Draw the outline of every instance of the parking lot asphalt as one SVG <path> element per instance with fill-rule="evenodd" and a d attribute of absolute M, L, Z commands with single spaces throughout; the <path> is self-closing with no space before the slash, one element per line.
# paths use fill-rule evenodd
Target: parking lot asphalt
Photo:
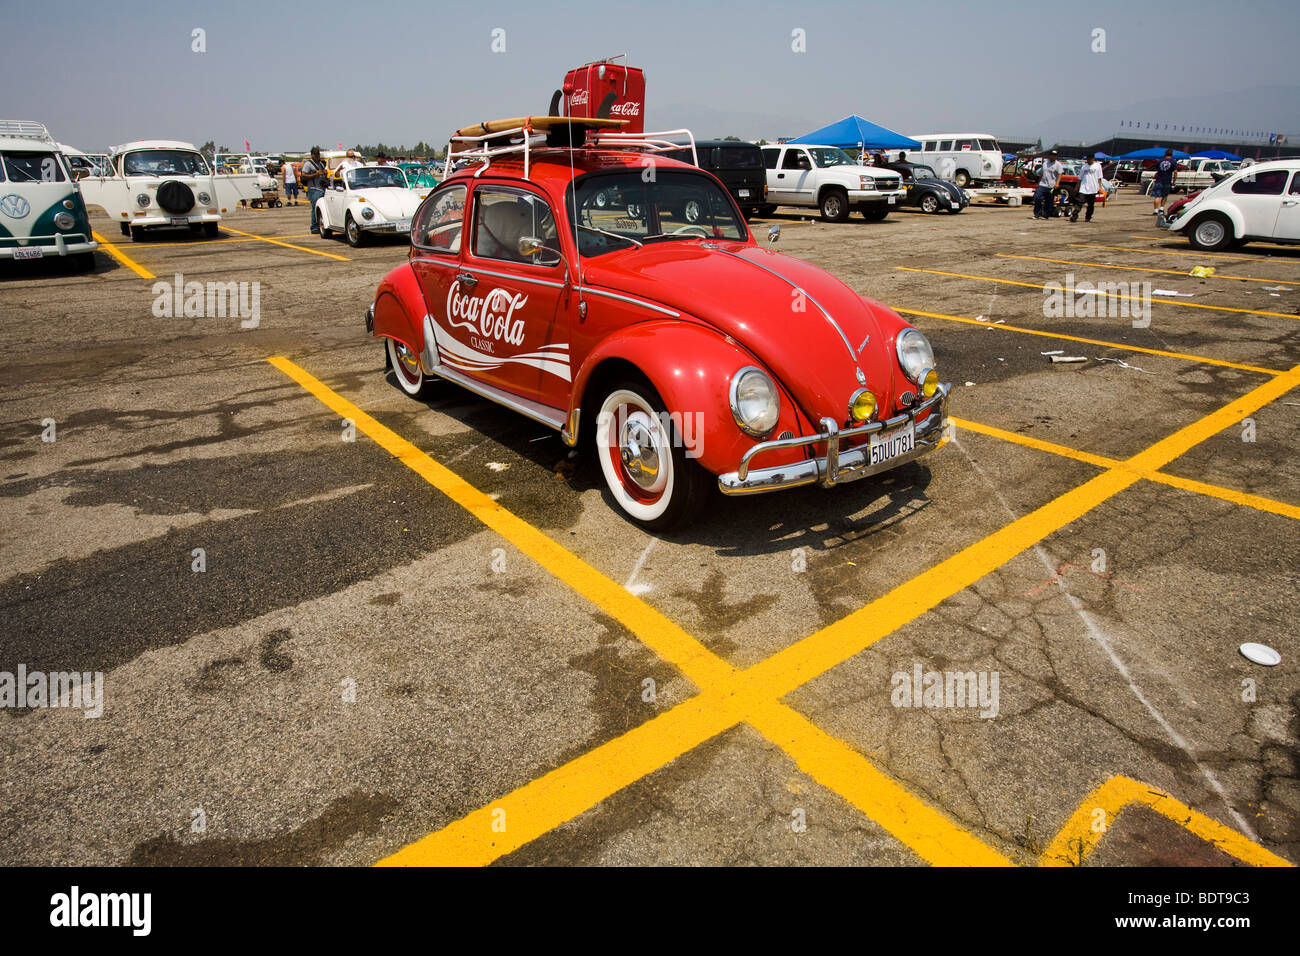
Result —
<path fill-rule="evenodd" d="M 237 213 L 213 242 L 181 233 L 132 244 L 96 210 L 102 248 L 93 274 L 67 274 L 50 261 L 0 274 L 0 523 L 0 670 L 103 672 L 103 716 L 44 706 L 0 711 L 0 858 L 9 863 L 245 863 L 1262 865 L 1300 862 L 1296 520 L 1300 519 L 1300 249 L 1263 245 L 1207 255 L 1155 228 L 1146 198 L 1121 194 L 1088 222 L 1034 221 L 1027 207 L 973 206 L 958 215 L 897 211 L 882 223 L 823 223 L 787 207 L 753 227 L 782 224 L 779 250 L 805 258 L 903 313 L 932 339 L 957 429 L 939 452 L 886 475 L 840 487 L 717 501 L 694 528 L 652 537 L 619 517 L 590 459 L 572 459 L 555 433 L 447 384 L 421 404 L 395 388 L 361 319 L 379 279 L 406 256 L 401 240 L 356 248 L 307 234 L 305 206 Z M 155 282 L 257 282 L 260 319 L 159 317 Z M 1150 281 L 1151 319 L 1045 312 L 1052 283 L 1125 282 L 1112 307 Z M 997 675 L 996 693 L 980 706 L 910 706 L 897 692 L 930 671 Z M 1246 640 L 1274 646 L 1283 663 L 1262 668 L 1237 652 Z M 1054 365 L 1052 350 L 1086 361 Z"/>

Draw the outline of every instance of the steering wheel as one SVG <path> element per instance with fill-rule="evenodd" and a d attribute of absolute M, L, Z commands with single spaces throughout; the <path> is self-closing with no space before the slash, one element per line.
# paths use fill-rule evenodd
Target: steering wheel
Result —
<path fill-rule="evenodd" d="M 707 238 L 709 234 L 708 230 L 702 226 L 694 224 L 690 224 L 680 227 L 672 232 L 673 235 L 682 234 L 687 232 L 690 230 L 699 230 L 699 236 Z"/>

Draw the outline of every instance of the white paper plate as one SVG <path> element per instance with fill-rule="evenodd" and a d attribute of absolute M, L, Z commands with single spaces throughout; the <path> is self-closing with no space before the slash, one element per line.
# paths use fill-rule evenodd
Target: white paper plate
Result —
<path fill-rule="evenodd" d="M 1243 643 L 1239 649 L 1243 656 L 1255 663 L 1265 666 L 1274 666 L 1280 663 L 1281 655 L 1274 649 L 1265 645 L 1257 643 Z"/>

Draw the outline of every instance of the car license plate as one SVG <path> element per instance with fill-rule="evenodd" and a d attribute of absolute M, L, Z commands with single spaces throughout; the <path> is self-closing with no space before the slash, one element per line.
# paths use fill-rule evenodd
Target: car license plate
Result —
<path fill-rule="evenodd" d="M 23 248 L 15 248 L 13 257 L 16 259 L 38 259 L 43 257 L 43 249 L 39 247 L 27 247 Z"/>
<path fill-rule="evenodd" d="M 185 226 L 189 225 L 189 217 L 170 217 L 170 224 L 173 226 Z"/>
<path fill-rule="evenodd" d="M 871 435 L 869 448 L 870 456 L 869 464 L 873 466 L 888 462 L 912 451 L 915 447 L 914 424 L 910 422 L 900 428 L 885 432 Z"/>
<path fill-rule="evenodd" d="M 411 219 L 396 220 L 394 224 L 395 231 L 405 231 L 409 232 L 411 227 Z"/>
<path fill-rule="evenodd" d="M 896 201 L 896 197 L 894 196 L 889 196 L 888 199 L 888 204 L 893 205 Z"/>
<path fill-rule="evenodd" d="M 741 189 L 737 192 L 741 198 L 748 198 L 750 195 L 750 189 Z"/>

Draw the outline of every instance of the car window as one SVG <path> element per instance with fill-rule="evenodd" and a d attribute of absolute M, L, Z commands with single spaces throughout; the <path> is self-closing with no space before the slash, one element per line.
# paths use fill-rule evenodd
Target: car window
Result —
<path fill-rule="evenodd" d="M 957 148 L 960 150 L 970 150 L 975 148 L 975 141 L 971 139 L 962 139 L 957 141 Z"/>
<path fill-rule="evenodd" d="M 61 165 L 53 152 L 45 151 L 6 151 L 3 156 L 3 165 L 7 179 L 16 182 L 64 182 L 65 178 Z"/>
<path fill-rule="evenodd" d="M 787 150 L 782 162 L 782 169 L 806 170 L 811 168 L 809 159 L 805 151 L 801 149 L 792 149 Z"/>
<path fill-rule="evenodd" d="M 1291 179 L 1290 187 L 1288 191 L 1288 195 L 1300 195 L 1300 172 L 1296 172 Z"/>
<path fill-rule="evenodd" d="M 1287 172 L 1283 170 L 1271 170 L 1252 175 L 1246 175 L 1236 181 L 1232 188 L 1233 193 L 1251 195 L 1281 195 L 1287 180 Z"/>
<path fill-rule="evenodd" d="M 123 159 L 123 172 L 125 176 L 208 175 L 207 163 L 200 154 L 183 150 L 163 149 L 130 151 Z"/>
<path fill-rule="evenodd" d="M 715 154 L 714 166 L 721 168 L 729 169 L 744 168 L 761 168 L 762 162 L 758 149 L 750 145 L 721 146 L 714 150 Z"/>
<path fill-rule="evenodd" d="M 763 160 L 764 166 L 768 169 L 773 169 L 777 168 L 777 162 L 781 151 L 777 149 L 766 149 L 762 151 L 763 153 Z"/>
<path fill-rule="evenodd" d="M 953 151 L 954 147 L 954 140 L 944 140 L 941 144 L 940 151 Z"/>
<path fill-rule="evenodd" d="M 414 243 L 422 248 L 441 253 L 458 254 L 460 250 L 467 190 L 464 184 L 455 183 L 436 191 L 429 196 L 416 213 L 411 235 Z"/>
<path fill-rule="evenodd" d="M 404 173 L 397 167 L 383 167 L 361 167 L 348 170 L 346 174 L 349 187 L 353 189 L 374 188 L 408 188 Z"/>
<path fill-rule="evenodd" d="M 925 140 L 923 143 L 923 151 L 936 151 L 937 141 L 933 140 Z"/>
<path fill-rule="evenodd" d="M 473 256 L 522 264 L 551 266 L 558 264 L 561 258 L 556 221 L 548 204 L 540 197 L 528 191 L 511 187 L 484 185 L 475 190 Z M 526 238 L 541 239 L 543 248 L 530 256 L 519 249 L 520 241 Z"/>

